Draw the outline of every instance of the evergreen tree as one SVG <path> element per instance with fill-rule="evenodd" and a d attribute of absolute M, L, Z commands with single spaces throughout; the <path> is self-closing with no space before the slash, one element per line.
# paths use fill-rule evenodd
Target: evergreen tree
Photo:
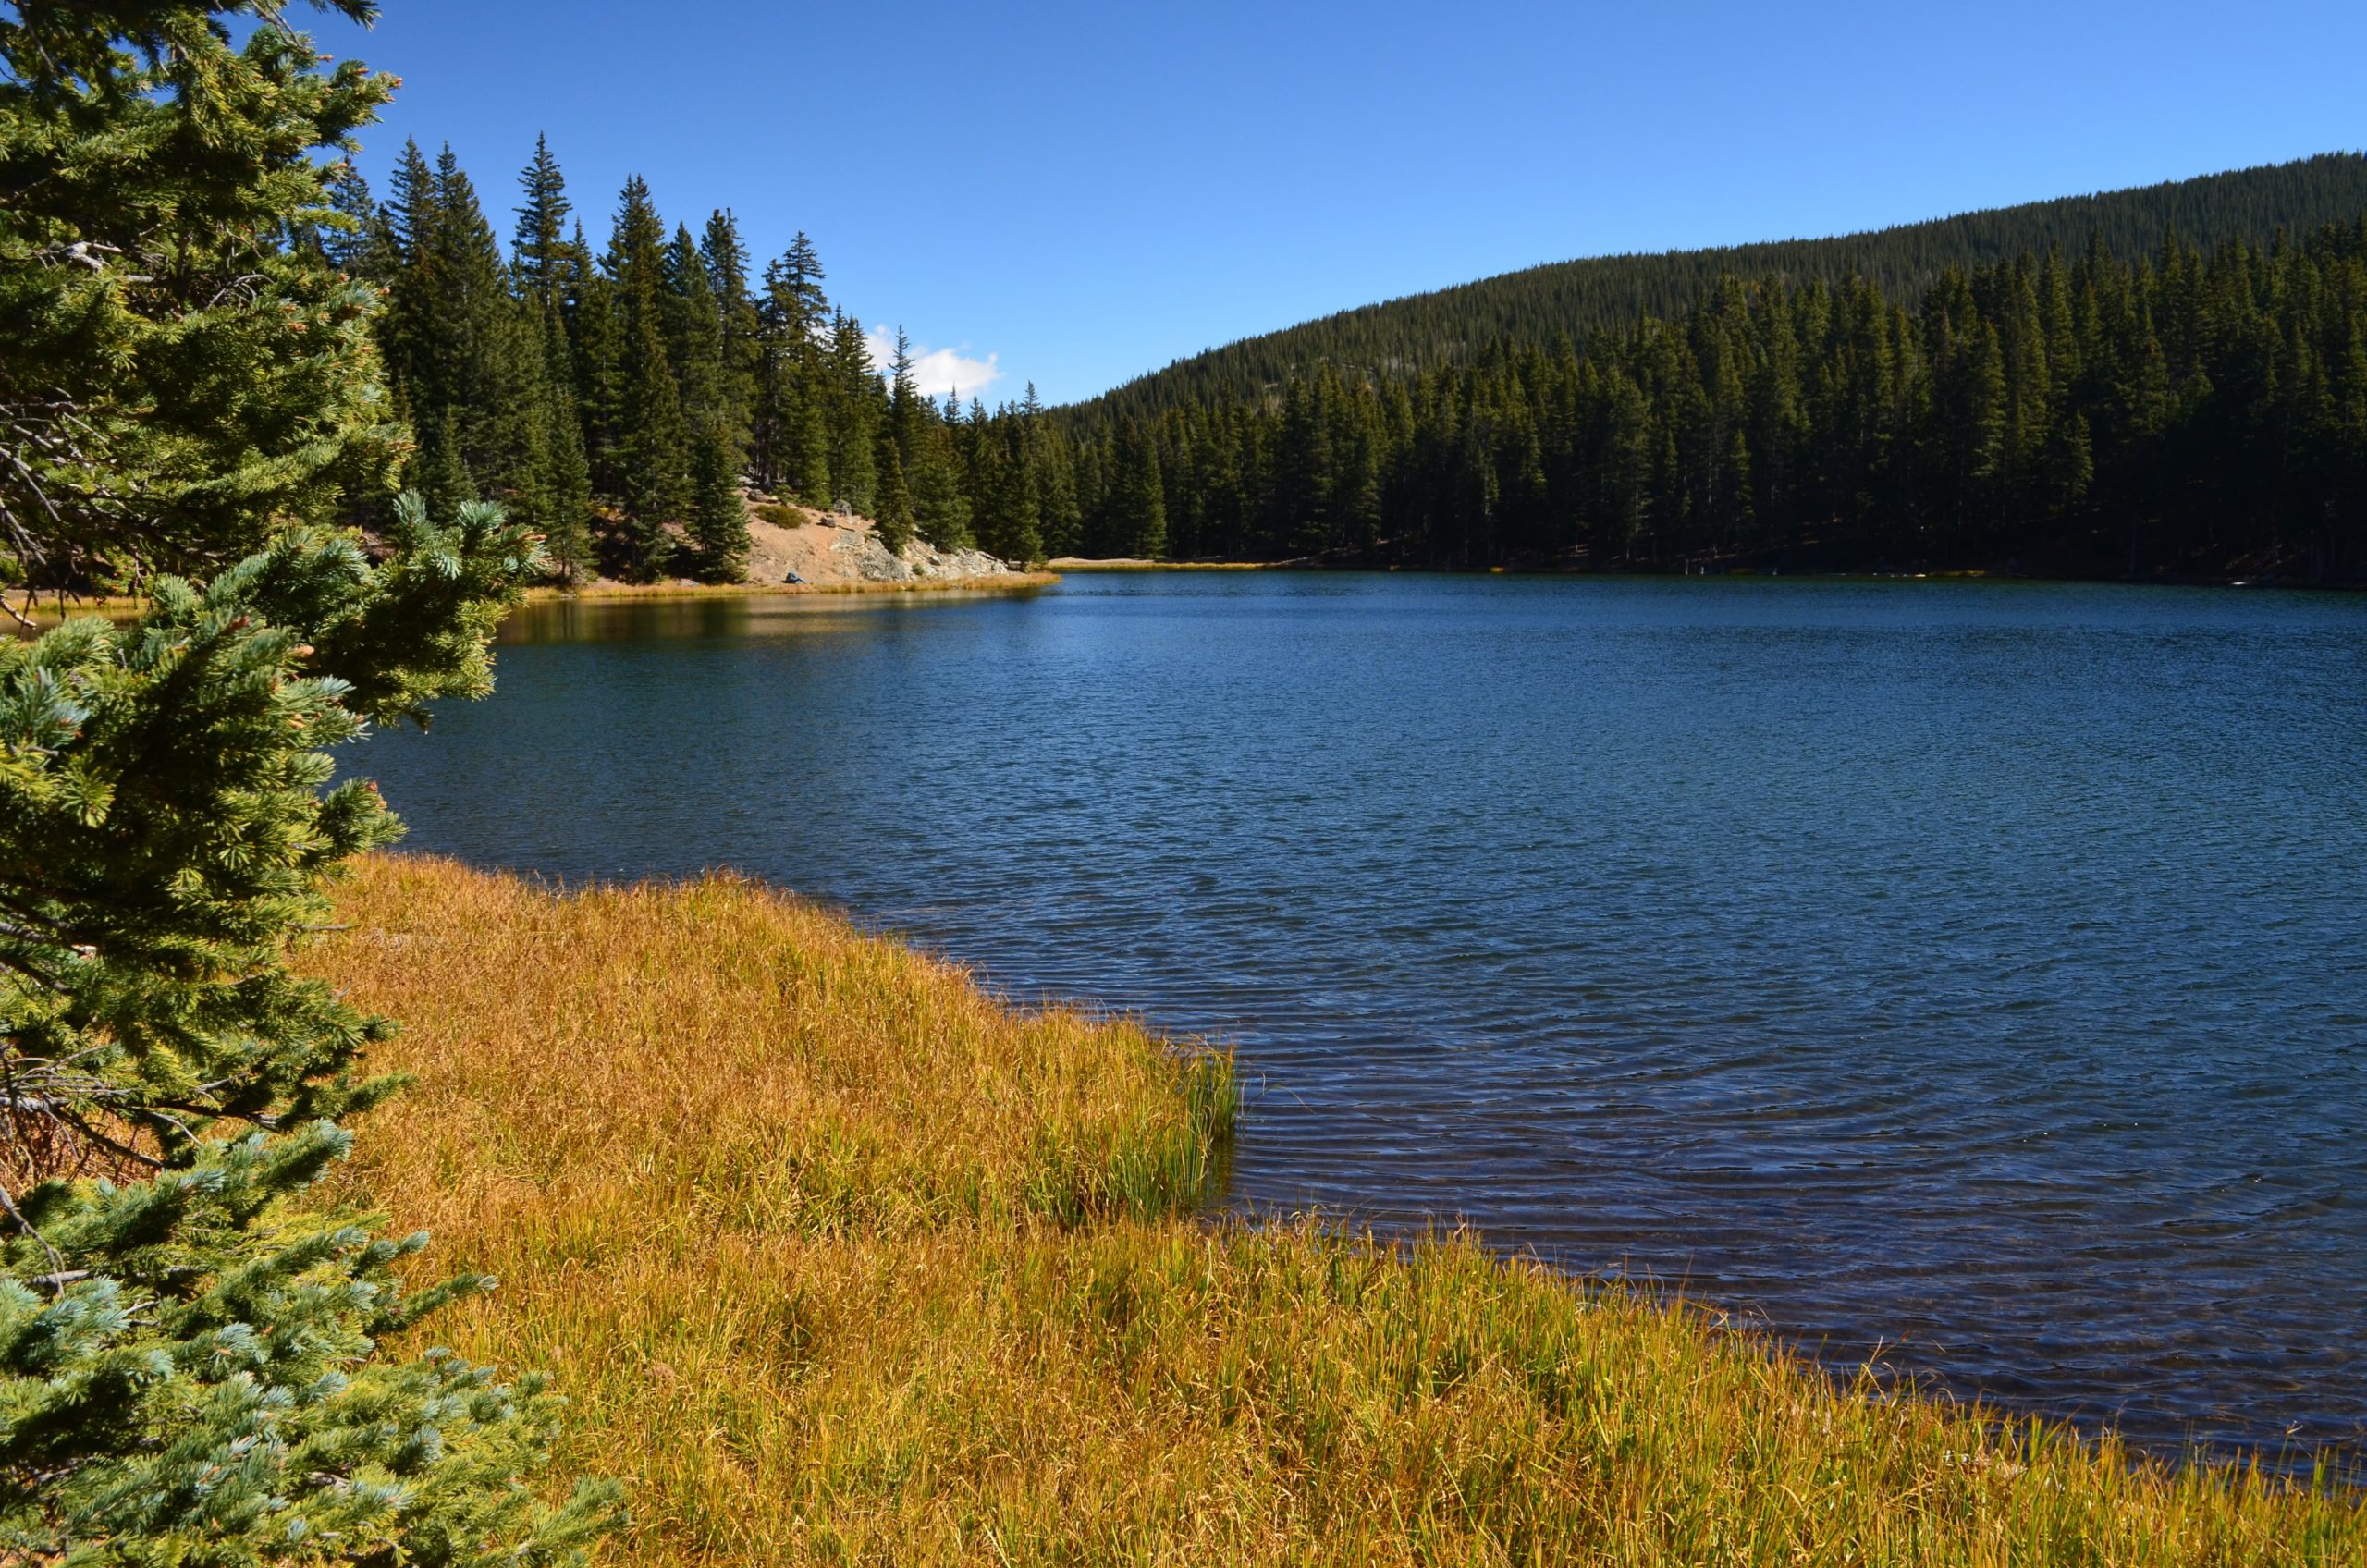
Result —
<path fill-rule="evenodd" d="M 723 426 L 740 458 L 743 460 L 753 441 L 763 349 L 763 329 L 750 287 L 749 256 L 731 212 L 728 208 L 712 213 L 698 247 L 719 318 L 720 400 Z"/>
<path fill-rule="evenodd" d="M 613 503 L 622 500 L 625 429 L 623 370 L 623 328 L 617 303 L 617 287 L 596 267 L 584 274 L 570 333 L 570 349 L 583 442 L 594 495 Z"/>
<path fill-rule="evenodd" d="M 1040 535 L 1031 559 L 1073 555 L 1082 546 L 1083 512 L 1069 447 L 1047 422 L 1036 426 L 1030 436 L 1038 452 Z"/>
<path fill-rule="evenodd" d="M 990 554 L 1000 554 L 1012 484 L 1008 444 L 990 422 L 983 406 L 974 398 L 968 417 L 951 425 L 958 432 L 962 482 L 971 504 L 971 523 L 977 547 Z"/>
<path fill-rule="evenodd" d="M 624 187 L 604 269 L 612 286 L 619 341 L 614 462 L 619 498 L 627 520 L 618 567 L 632 581 L 651 581 L 670 570 L 675 540 L 669 525 L 685 522 L 691 507 L 691 426 L 686 420 L 665 334 L 667 312 L 665 238 L 645 184 L 635 175 Z"/>
<path fill-rule="evenodd" d="M 331 266 L 353 278 L 381 283 L 391 276 L 393 263 L 386 243 L 385 220 L 365 179 L 349 160 L 341 160 L 330 166 L 326 188 L 330 217 L 302 225 L 300 229 Z"/>
<path fill-rule="evenodd" d="M 347 1145 L 330 1117 L 362 1113 L 396 1086 L 358 1073 L 359 1052 L 391 1027 L 284 967 L 286 944 L 324 914 L 323 878 L 398 829 L 373 785 L 336 777 L 329 747 L 486 687 L 489 629 L 537 561 L 526 530 L 477 502 L 437 523 L 413 496 L 392 507 L 374 562 L 355 535 L 307 521 L 337 513 L 347 484 L 382 484 L 394 450 L 365 340 L 374 294 L 336 276 L 320 246 L 281 243 L 323 211 L 315 149 L 345 150 L 388 85 L 351 63 L 324 77 L 314 46 L 260 5 L 161 4 L 100 8 L 27 2 L 0 22 L 0 164 L 34 196 L 0 213 L 0 294 L 35 309 L 0 367 L 0 403 L 45 380 L 49 405 L 7 409 L 10 430 L 69 409 L 73 489 L 18 457 L 5 500 L 20 563 L 63 571 L 114 547 L 227 562 L 204 586 L 162 574 L 138 623 L 73 619 L 35 641 L 0 644 L 0 900 L 10 911 L 0 935 L 0 1554 L 30 1562 L 565 1562 L 608 1519 L 611 1493 L 593 1486 L 553 1509 L 534 1490 L 554 1412 L 534 1382 L 506 1389 L 450 1355 L 391 1356 L 380 1341 L 488 1281 L 467 1276 L 411 1292 L 395 1266 L 422 1244 L 292 1201 Z M 187 273 L 132 292 L 106 275 L 131 232 L 175 250 Z M 135 543 L 112 536 L 187 485 L 202 489 Z"/>
<path fill-rule="evenodd" d="M 1023 401 L 1004 423 L 1011 454 L 1009 492 L 1002 511 L 1000 556 L 1023 567 L 1044 559 L 1042 508 L 1046 442 L 1041 406 L 1031 381 L 1026 386 Z"/>
<path fill-rule="evenodd" d="M 744 505 L 736 480 L 730 447 L 722 432 L 711 428 L 695 438 L 693 500 L 688 531 L 701 578 L 711 582 L 743 582 L 751 541 Z"/>
<path fill-rule="evenodd" d="M 545 552 L 560 582 L 572 584 L 590 571 L 593 562 L 591 472 L 582 433 L 582 420 L 576 399 L 572 357 L 558 299 L 546 297 L 539 312 L 545 430 L 541 448 L 541 486 L 547 501 Z"/>
<path fill-rule="evenodd" d="M 691 507 L 690 429 L 681 413 L 669 361 L 660 332 L 655 299 L 644 299 L 641 310 L 628 309 L 619 377 L 621 386 L 620 498 L 627 521 L 619 569 L 630 581 L 651 581 L 669 571 L 674 545 L 669 524 L 683 521 Z"/>
<path fill-rule="evenodd" d="M 802 231 L 789 251 L 767 266 L 758 315 L 759 348 L 754 447 L 759 480 L 766 487 L 784 489 L 815 506 L 827 508 L 832 503 L 828 384 L 820 331 L 828 307 L 820 287 L 824 273 L 811 242 Z"/>
<path fill-rule="evenodd" d="M 901 519 L 900 481 L 916 533 L 946 548 L 974 538 L 1009 558 L 1091 552 L 1342 557 L 1478 568 L 1518 559 L 1684 570 L 1740 556 L 1840 566 L 1945 560 L 2141 574 L 2293 563 L 2336 581 L 2367 570 L 2352 424 L 2365 231 L 2355 218 L 2287 241 L 2203 248 L 2156 226 L 2142 247 L 2124 221 L 2067 244 L 2063 214 L 2146 211 L 2161 193 L 2008 214 L 1996 232 L 2046 235 L 2046 248 L 2021 253 L 1957 227 L 1688 259 L 1629 259 L 1566 276 L 1626 279 L 1669 309 L 1639 317 L 1635 288 L 1528 298 L 1510 282 L 1476 292 L 1524 301 L 1502 327 L 1377 362 L 1317 355 L 1245 380 L 1264 347 L 1224 351 L 1080 408 L 935 409 L 914 382 L 910 342 L 900 330 L 883 385 L 858 322 L 828 303 L 814 247 L 802 233 L 749 297 L 744 250 L 729 211 L 668 242 L 637 181 L 602 270 L 552 237 L 565 204 L 546 147 L 528 166 L 516 289 L 545 253 L 567 341 L 556 354 L 535 312 L 519 311 L 509 334 L 472 306 L 499 263 L 458 171 L 410 153 L 374 217 L 363 191 L 297 234 L 316 259 L 367 230 L 348 259 L 424 254 L 432 264 L 403 263 L 380 335 L 420 439 L 410 473 L 435 496 L 497 496 L 572 557 L 564 519 L 584 514 L 573 466 L 623 515 L 611 554 L 629 575 L 662 572 L 697 505 L 698 443 L 718 433 L 757 488 Z M 2250 179 L 2322 206 L 2367 182 L 2367 159 L 2208 181 L 2227 224 L 2271 206 L 2229 195 Z M 1471 321 L 1460 294 L 1382 312 L 1428 330 Z M 1801 264 L 1757 278 L 1719 267 L 1758 254 Z M 1364 345 L 1365 325 L 1343 318 L 1303 339 Z M 654 276 L 660 354 L 638 338 Z"/>
<path fill-rule="evenodd" d="M 520 292 L 538 304 L 561 296 L 568 272 L 567 222 L 571 210 L 560 168 L 548 149 L 546 137 L 537 134 L 534 155 L 518 178 L 524 200 L 518 209 L 512 259 Z"/>
<path fill-rule="evenodd" d="M 208 27 L 218 16 L 254 16 L 256 7 L 166 1 L 95 9 L 43 0 L 10 7 L 0 27 L 0 289 L 8 325 L 0 361 L 0 540 L 20 582 L 76 586 L 138 579 L 158 569 L 224 561 L 258 543 L 270 520 L 326 521 L 383 506 L 400 435 L 362 355 L 375 290 L 326 264 L 317 247 L 285 243 L 292 230 L 328 215 L 330 165 L 389 94 L 390 80 L 349 63 L 324 73 L 301 35 L 266 24 L 234 50 Z"/>
<path fill-rule="evenodd" d="M 668 353 L 686 421 L 701 440 L 712 434 L 736 448 L 739 441 L 726 369 L 723 316 L 708 279 L 707 266 L 686 227 L 680 227 L 664 253 L 664 317 Z"/>
<path fill-rule="evenodd" d="M 390 257 L 389 307 L 381 342 L 398 405 L 419 433 L 420 446 L 406 467 L 407 479 L 443 511 L 479 496 L 499 499 L 524 525 L 570 540 L 566 559 L 581 555 L 570 544 L 584 521 L 582 437 L 575 408 L 575 374 L 563 344 L 549 337 L 547 317 L 560 309 L 576 269 L 567 245 L 550 242 L 553 171 L 545 156 L 528 177 L 542 188 L 545 214 L 526 239 L 543 257 L 547 276 L 533 291 L 507 268 L 472 189 L 448 148 L 431 166 L 413 146 L 405 151 L 386 229 Z"/>
<path fill-rule="evenodd" d="M 941 550 L 958 550 L 972 546 L 971 505 L 963 488 L 953 438 L 931 410 L 923 423 L 909 481 L 915 527 L 919 536 Z"/>
<path fill-rule="evenodd" d="M 828 303 L 822 288 L 827 276 L 814 244 L 802 229 L 777 263 L 775 277 L 767 281 L 791 331 L 812 337 L 828 315 Z"/>
<path fill-rule="evenodd" d="M 2352 385 L 2348 347 L 2361 325 L 2367 236 L 2352 222 L 2283 246 L 2228 245 L 2211 254 L 2172 236 L 2155 259 L 2125 263 L 2098 239 L 2079 258 L 2012 254 L 1981 268 L 1942 268 L 1912 307 L 1868 280 L 1724 279 L 1683 315 L 1541 348 L 1505 339 L 1415 376 L 1352 378 L 1327 365 L 1200 407 L 1169 408 L 1139 433 L 1157 450 L 1171 548 L 1280 555 L 1319 549 L 1453 567 L 1547 558 L 1675 569 L 1742 554 L 1830 566 L 1952 561 L 2098 574 L 2286 570 L 2336 581 L 2362 570 L 2354 446 L 2336 410 Z M 1048 498 L 1063 452 L 1094 551 L 1126 549 L 1140 453 L 1119 423 L 1087 409 L 1045 416 L 1054 438 L 1030 465 Z M 1000 461 L 973 460 L 966 483 L 986 521 L 1001 527 L 1011 482 Z"/>
<path fill-rule="evenodd" d="M 0 1539 L 43 1558 L 111 1540 L 133 1561 L 276 1562 L 308 1538 L 340 1561 L 447 1560 L 457 1547 L 549 1562 L 601 1525 L 610 1494 L 592 1487 L 551 1511 L 521 1481 L 545 1461 L 553 1408 L 532 1381 L 512 1391 L 448 1355 L 399 1361 L 375 1353 L 375 1340 L 490 1282 L 471 1275 L 410 1293 L 393 1270 L 423 1240 L 391 1241 L 349 1215 L 305 1213 L 291 1203 L 349 1144 L 328 1117 L 363 1112 L 398 1084 L 355 1074 L 358 1051 L 390 1028 L 283 968 L 285 945 L 325 912 L 321 881 L 344 858 L 393 838 L 398 827 L 371 784 L 333 778 L 329 746 L 486 684 L 485 634 L 534 557 L 523 531 L 473 502 L 442 530 L 414 502 L 398 511 L 387 561 L 374 567 L 351 540 L 318 531 L 289 533 L 200 589 L 171 576 L 154 583 L 155 607 L 135 626 L 75 619 L 34 643 L 0 646 L 0 686 L 27 697 L 0 716 L 0 741 L 22 765 L 0 781 L 0 839 L 21 871 L 0 876 L 13 915 L 0 958 L 21 983 L 0 1000 L 10 1168 L 32 1180 L 3 1198 L 13 1228 L 1 1249 Z M 65 1180 L 93 1162 L 151 1174 L 125 1186 Z"/>
<path fill-rule="evenodd" d="M 915 525 L 913 499 L 904 478 L 902 463 L 889 426 L 884 422 L 878 433 L 876 470 L 878 476 L 874 514 L 879 538 L 891 553 L 900 555 L 914 536 Z"/>
<path fill-rule="evenodd" d="M 889 430 L 901 463 L 908 469 L 914 466 L 925 450 L 926 426 L 935 411 L 915 384 L 910 338 L 901 324 L 895 330 L 893 353 L 889 373 Z"/>
<path fill-rule="evenodd" d="M 1334 314 L 1185 359 L 1097 398 L 1080 412 L 1096 423 L 1221 400 L 1330 365 L 1364 376 L 1407 375 L 1469 364 L 1490 343 L 1546 349 L 1564 332 L 1582 341 L 1598 329 L 1630 332 L 1646 317 L 1676 322 L 1713 297 L 1727 279 L 1784 278 L 1791 286 L 1839 287 L 1854 276 L 1911 307 L 1949 265 L 1968 272 L 2058 248 L 2069 256 L 2093 238 L 2103 254 L 2126 266 L 2158 251 L 2168 220 L 2205 228 L 2181 242 L 2204 252 L 2228 239 L 2267 242 L 2280 227 L 2300 236 L 2332 224 L 2353 224 L 2367 206 L 2367 155 L 2354 151 L 2118 192 L 2042 202 L 1832 239 L 1562 262 Z"/>
<path fill-rule="evenodd" d="M 399 398 L 405 395 L 405 383 L 417 384 L 448 357 L 447 325 L 437 316 L 435 286 L 429 276 L 437 252 L 440 224 L 433 170 L 415 140 L 406 140 L 391 178 L 388 198 L 380 213 L 380 229 L 386 244 L 389 276 L 385 310 L 376 325 L 376 339 Z"/>
<path fill-rule="evenodd" d="M 877 431 L 885 415 L 884 399 L 871 360 L 868 341 L 858 320 L 844 312 L 833 312 L 820 401 L 827 437 L 827 457 L 833 502 L 867 515 L 876 504 L 877 472 L 875 447 Z"/>
<path fill-rule="evenodd" d="M 1166 516 L 1163 485 L 1156 447 L 1142 427 L 1130 420 L 1120 427 L 1109 501 L 1109 519 L 1104 533 L 1111 555 L 1145 559 L 1162 559 L 1166 552 Z"/>
<path fill-rule="evenodd" d="M 423 496 L 431 509 L 442 508 L 443 515 L 453 515 L 460 506 L 480 499 L 465 459 L 457 408 L 448 404 L 428 413 L 420 424 L 419 443 L 406 469 L 413 488 Z"/>

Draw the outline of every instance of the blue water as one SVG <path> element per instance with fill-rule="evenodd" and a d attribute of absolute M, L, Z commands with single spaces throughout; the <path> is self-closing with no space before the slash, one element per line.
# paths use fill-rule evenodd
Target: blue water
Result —
<path fill-rule="evenodd" d="M 2143 1442 L 2286 1446 L 2367 1439 L 2367 598 L 2066 585 L 1199 573 L 1083 576 L 1028 598 L 712 601 L 537 606 L 508 628 L 493 701 L 448 706 L 431 734 L 377 737 L 360 757 L 413 824 L 411 846 L 546 873 L 629 876 L 729 864 L 780 881 L 973 964 L 1012 995 L 1086 998 L 1234 1043 L 1256 1092 L 1235 1160 L 1234 1202 L 1324 1207 L 1388 1225 L 1457 1216 L 1576 1270 L 1648 1274 L 1853 1366 L 1865 1358 L 2017 1408 L 2118 1424 Z"/>

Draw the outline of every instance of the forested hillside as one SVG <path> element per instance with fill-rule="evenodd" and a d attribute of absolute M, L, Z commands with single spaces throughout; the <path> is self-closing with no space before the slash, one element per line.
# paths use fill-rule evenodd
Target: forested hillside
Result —
<path fill-rule="evenodd" d="M 1124 546 L 1101 479 L 1156 464 L 1164 545 L 1177 556 L 1338 556 L 1455 569 L 1521 563 L 1674 570 L 1748 563 L 1841 570 L 1956 566 L 2127 577 L 2276 575 L 2306 581 L 2358 581 L 2367 549 L 2367 217 L 2263 247 L 2235 239 L 2208 253 L 2183 242 L 2131 263 L 2095 242 L 2077 256 L 2023 254 L 1969 272 L 1950 267 L 1913 303 L 1868 281 L 1725 280 L 1686 312 L 1542 348 L 1490 344 L 1466 363 L 1409 376 L 1365 377 L 1331 367 L 1083 435 L 1073 462 L 1088 510 Z"/>
<path fill-rule="evenodd" d="M 2367 162 L 2350 154 L 1828 241 L 1572 263 L 1346 315 L 1220 352 L 1076 409 L 939 404 L 918 392 L 902 354 L 881 374 L 859 322 L 826 297 L 822 263 L 805 237 L 759 269 L 728 211 L 669 229 L 638 178 L 619 195 L 604 247 L 587 241 L 546 148 L 529 162 L 508 255 L 450 153 L 432 163 L 411 148 L 382 206 L 350 175 L 313 242 L 390 293 L 378 333 L 400 412 L 420 434 L 410 478 L 439 501 L 489 495 L 536 525 L 569 574 L 739 576 L 746 540 L 741 490 L 877 516 L 883 533 L 1024 561 L 1069 555 L 1637 570 L 1981 568 L 2083 575 L 2359 581 L 2367 558 Z"/>
<path fill-rule="evenodd" d="M 1219 351 L 1053 416 L 1073 447 L 1087 552 L 1319 558 L 1466 569 L 1514 564 L 1626 570 L 1971 568 L 2082 575 L 2360 581 L 2367 551 L 2367 157 L 2338 155 L 2152 189 L 1986 214 L 1841 240 L 1571 263 L 1358 312 Z M 1161 506 L 1147 531 L 1131 495 L 1151 464 Z"/>
<path fill-rule="evenodd" d="M 1555 263 L 1355 309 L 1235 342 L 1183 360 L 1064 412 L 1080 418 L 1150 416 L 1176 405 L 1309 373 L 1325 364 L 1368 374 L 1399 374 L 1467 361 L 1487 345 L 1551 347 L 1560 337 L 1682 314 L 1726 276 L 1793 284 L 1861 277 L 1911 303 L 1948 268 L 1971 269 L 2026 252 L 2079 252 L 2095 238 L 2108 253 L 2128 262 L 2155 252 L 2172 231 L 2207 248 L 2237 238 L 2265 243 L 2280 229 L 2301 232 L 2367 212 L 2367 153 L 2343 153 L 2146 187 L 1985 210 L 1844 237 L 1778 241 L 1653 254 L 1625 254 Z"/>

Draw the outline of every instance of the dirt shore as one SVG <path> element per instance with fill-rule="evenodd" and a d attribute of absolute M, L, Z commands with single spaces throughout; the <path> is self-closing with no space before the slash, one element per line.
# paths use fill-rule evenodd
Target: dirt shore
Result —
<path fill-rule="evenodd" d="M 730 595 L 754 594 L 867 593 L 1022 590 L 1038 588 L 1060 581 L 1056 571 L 1023 570 L 976 549 L 941 550 L 916 539 L 892 554 L 879 539 L 874 520 L 772 501 L 760 496 L 749 497 L 750 548 L 744 582 L 705 584 L 685 577 L 643 584 L 599 577 L 571 587 L 546 585 L 529 590 L 530 600 L 560 596 L 617 597 Z M 65 615 L 95 614 L 124 619 L 145 608 L 147 601 L 128 596 L 81 597 L 67 596 Z M 60 618 L 55 596 L 44 596 L 28 610 L 22 604 L 22 590 L 11 590 L 10 606 L 41 628 L 55 624 Z"/>
<path fill-rule="evenodd" d="M 570 592 L 585 596 L 905 592 L 1036 588 L 1059 580 L 1053 572 L 1024 570 L 977 549 L 941 550 L 916 539 L 894 553 L 879 539 L 875 521 L 859 515 L 826 512 L 754 495 L 748 499 L 749 550 L 744 582 L 708 585 L 685 577 L 636 585 L 602 578 L 570 590 L 537 589 L 536 597 Z"/>

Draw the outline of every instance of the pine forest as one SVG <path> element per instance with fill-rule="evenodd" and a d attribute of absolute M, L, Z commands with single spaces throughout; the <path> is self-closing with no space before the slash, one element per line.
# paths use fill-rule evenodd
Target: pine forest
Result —
<path fill-rule="evenodd" d="M 486 496 L 544 532 L 563 577 L 739 579 L 748 543 L 742 494 L 874 517 L 891 548 L 913 537 L 1024 563 L 1062 557 L 1311 561 L 1454 569 L 2000 570 L 2048 575 L 2357 581 L 2367 547 L 2367 158 L 2336 155 L 2121 194 L 2037 204 L 1842 239 L 1569 263 L 1356 312 L 1213 352 L 1073 408 L 924 396 L 903 347 L 882 373 L 862 323 L 826 294 L 824 263 L 805 236 L 759 265 L 729 210 L 669 228 L 644 182 L 628 182 L 595 248 L 546 145 L 525 166 L 509 254 L 457 160 L 407 146 L 382 203 L 348 170 L 335 186 L 350 225 L 324 224 L 313 239 L 338 266 L 387 290 L 378 335 L 397 401 L 418 433 L 409 474 L 435 507 Z"/>

